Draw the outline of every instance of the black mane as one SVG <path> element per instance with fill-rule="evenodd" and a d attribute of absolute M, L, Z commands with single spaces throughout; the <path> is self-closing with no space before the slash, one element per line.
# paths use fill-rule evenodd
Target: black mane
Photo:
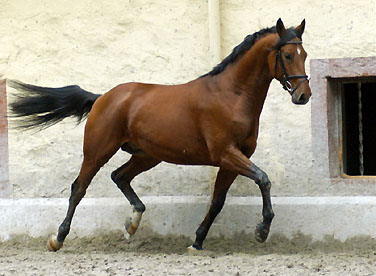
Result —
<path fill-rule="evenodd" d="M 236 61 L 240 57 L 246 53 L 255 43 L 259 38 L 267 34 L 272 33 L 276 33 L 277 31 L 275 26 L 270 28 L 265 28 L 251 35 L 246 36 L 244 40 L 237 46 L 232 50 L 231 54 L 226 57 L 222 62 L 217 65 L 209 72 L 201 76 L 200 78 L 207 76 L 213 76 L 223 72 L 228 65 Z M 294 28 L 290 28 L 286 29 L 286 33 L 283 38 L 279 40 L 279 41 L 274 48 L 277 48 L 281 46 L 286 42 L 298 36 Z"/>

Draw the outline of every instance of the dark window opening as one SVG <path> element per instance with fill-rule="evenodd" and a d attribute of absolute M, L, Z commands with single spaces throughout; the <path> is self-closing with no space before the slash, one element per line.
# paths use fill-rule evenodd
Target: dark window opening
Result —
<path fill-rule="evenodd" d="M 361 122 L 362 126 L 362 132 L 363 138 L 361 143 L 359 127 L 360 124 L 359 119 L 359 92 L 358 83 L 354 82 L 355 83 L 343 83 L 342 106 L 342 130 L 343 172 L 348 175 L 353 176 L 361 176 L 361 156 L 360 145 L 363 144 L 363 163 L 364 171 L 363 175 L 376 175 L 376 82 L 361 82 L 361 112 L 362 118 Z"/>

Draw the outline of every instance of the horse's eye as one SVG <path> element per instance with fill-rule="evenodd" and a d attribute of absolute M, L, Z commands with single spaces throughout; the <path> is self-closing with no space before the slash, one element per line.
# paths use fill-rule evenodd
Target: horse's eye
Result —
<path fill-rule="evenodd" d="M 292 58 L 291 54 L 285 54 L 286 61 L 287 60 L 291 60 Z"/>

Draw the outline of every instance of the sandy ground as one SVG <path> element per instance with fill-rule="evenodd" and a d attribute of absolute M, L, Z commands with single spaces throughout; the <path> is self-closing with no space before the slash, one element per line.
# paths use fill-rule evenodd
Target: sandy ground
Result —
<path fill-rule="evenodd" d="M 197 254 L 189 253 L 186 248 L 192 243 L 188 238 L 166 237 L 143 238 L 135 236 L 130 242 L 125 241 L 121 233 L 113 233 L 92 238 L 68 239 L 61 250 L 55 253 L 48 252 L 45 245 L 47 237 L 34 239 L 26 237 L 19 237 L 0 244 L 0 275 L 173 275 L 376 275 L 376 240 L 365 237 L 352 239 L 342 243 L 329 237 L 323 242 L 311 242 L 308 237 L 298 236 L 291 240 L 273 235 L 265 244 L 257 244 L 252 236 L 242 236 L 232 239 L 208 238 L 204 245 L 205 249 Z"/>

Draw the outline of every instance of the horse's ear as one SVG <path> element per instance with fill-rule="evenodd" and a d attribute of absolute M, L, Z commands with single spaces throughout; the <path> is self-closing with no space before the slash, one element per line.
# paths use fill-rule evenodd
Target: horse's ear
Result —
<path fill-rule="evenodd" d="M 281 19 L 282 18 L 279 18 L 276 24 L 276 28 L 278 33 L 281 38 L 283 37 L 286 31 L 285 27 Z"/>
<path fill-rule="evenodd" d="M 301 40 L 302 36 L 302 35 L 304 31 L 305 27 L 305 19 L 303 19 L 303 20 L 299 26 L 297 28 L 296 26 L 296 31 L 297 35 Z"/>

